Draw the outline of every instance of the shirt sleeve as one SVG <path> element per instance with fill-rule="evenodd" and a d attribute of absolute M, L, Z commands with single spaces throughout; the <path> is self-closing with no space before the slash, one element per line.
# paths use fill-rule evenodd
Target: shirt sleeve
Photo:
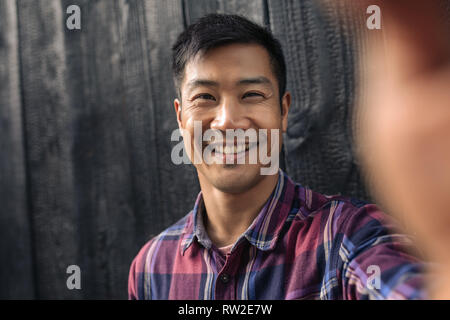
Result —
<path fill-rule="evenodd" d="M 154 239 L 152 239 L 143 246 L 132 262 L 130 268 L 128 280 L 128 300 L 140 300 L 148 298 L 149 294 L 146 294 L 145 289 L 145 266 L 148 252 L 151 245 Z"/>
<path fill-rule="evenodd" d="M 382 212 L 374 205 L 364 205 L 356 210 L 352 207 L 352 213 L 343 215 L 342 222 L 343 229 L 340 237 L 341 241 L 338 256 L 338 273 L 341 272 L 341 277 L 344 299 L 426 299 L 424 264 L 418 258 L 411 238 L 398 232 L 398 227 L 391 218 Z"/>
<path fill-rule="evenodd" d="M 128 299 L 131 300 L 137 300 L 138 298 L 137 292 L 136 273 L 136 258 L 134 258 L 131 265 L 129 273 L 128 284 Z"/>

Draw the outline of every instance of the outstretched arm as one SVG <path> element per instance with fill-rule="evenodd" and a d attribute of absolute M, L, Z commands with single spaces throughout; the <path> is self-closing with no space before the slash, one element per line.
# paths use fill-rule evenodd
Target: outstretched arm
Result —
<path fill-rule="evenodd" d="M 417 236 L 417 245 L 422 248 L 430 260 L 437 262 L 443 268 L 437 271 L 439 275 L 436 279 L 440 286 L 430 283 L 433 288 L 432 298 L 450 298 L 450 79 L 450 28 L 443 23 L 444 15 L 437 1 L 413 0 L 359 1 L 360 7 L 352 14 L 365 14 L 364 6 L 375 4 L 381 8 L 383 19 L 381 34 L 375 37 L 368 30 L 370 48 L 365 56 L 364 69 L 367 82 L 363 103 L 357 108 L 362 108 L 362 124 L 358 137 L 364 168 L 371 179 L 377 199 L 388 211 L 395 214 L 405 225 L 409 231 Z"/>

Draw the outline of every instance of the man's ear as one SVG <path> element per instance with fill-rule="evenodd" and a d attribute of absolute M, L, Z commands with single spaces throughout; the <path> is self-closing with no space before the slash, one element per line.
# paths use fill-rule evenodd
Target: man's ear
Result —
<path fill-rule="evenodd" d="M 177 97 L 175 100 L 174 98 L 174 108 L 176 113 L 179 129 L 182 129 L 182 110 L 181 103 Z"/>
<path fill-rule="evenodd" d="M 291 96 L 290 92 L 285 92 L 281 101 L 281 106 L 282 126 L 282 131 L 284 134 L 287 130 L 288 122 L 288 114 L 291 104 Z"/>

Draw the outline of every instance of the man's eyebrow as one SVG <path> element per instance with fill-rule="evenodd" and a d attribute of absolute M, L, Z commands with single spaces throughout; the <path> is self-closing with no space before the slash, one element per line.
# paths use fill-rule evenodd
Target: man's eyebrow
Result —
<path fill-rule="evenodd" d="M 263 76 L 258 76 L 260 77 L 245 78 L 241 79 L 236 82 L 237 85 L 262 84 L 267 85 L 271 87 L 272 87 L 272 82 L 267 78 Z M 187 83 L 187 88 L 189 89 L 193 89 L 200 86 L 213 87 L 219 87 L 219 83 L 215 81 L 206 79 L 193 79 Z"/>
<path fill-rule="evenodd" d="M 248 78 L 242 79 L 237 82 L 239 85 L 256 84 L 263 84 L 267 85 L 272 86 L 272 82 L 267 78 L 263 76 L 259 76 L 261 77 Z"/>
<path fill-rule="evenodd" d="M 219 85 L 219 83 L 211 80 L 205 79 L 196 79 L 189 81 L 187 84 L 187 88 L 192 89 L 196 87 L 202 86 L 213 87 L 218 87 Z"/>

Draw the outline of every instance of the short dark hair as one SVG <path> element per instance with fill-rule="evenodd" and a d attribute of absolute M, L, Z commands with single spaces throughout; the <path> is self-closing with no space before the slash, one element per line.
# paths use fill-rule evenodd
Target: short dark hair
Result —
<path fill-rule="evenodd" d="M 172 64 L 174 79 L 177 90 L 180 94 L 182 80 L 187 62 L 199 53 L 204 54 L 209 50 L 221 46 L 235 43 L 258 44 L 264 47 L 269 54 L 273 71 L 278 81 L 280 101 L 286 90 L 286 67 L 282 49 L 280 42 L 275 38 L 269 30 L 239 15 L 223 14 L 208 14 L 189 26 L 185 31 L 181 33 L 172 48 L 173 57 Z"/>

